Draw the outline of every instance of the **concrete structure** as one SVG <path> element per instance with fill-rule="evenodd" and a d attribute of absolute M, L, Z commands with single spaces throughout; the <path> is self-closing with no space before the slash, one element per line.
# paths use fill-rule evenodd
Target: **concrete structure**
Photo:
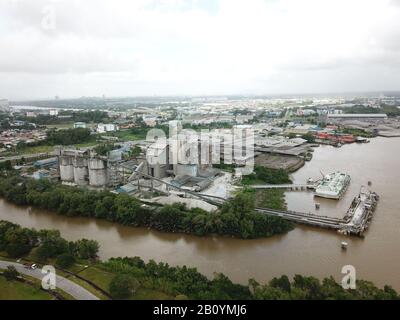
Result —
<path fill-rule="evenodd" d="M 97 127 L 97 132 L 100 133 L 114 132 L 119 130 L 119 127 L 115 124 L 98 124 Z"/>
<path fill-rule="evenodd" d="M 86 158 L 82 157 L 76 157 L 73 159 L 74 173 L 74 181 L 77 185 L 82 186 L 87 185 L 88 183 L 89 178 L 88 169 L 88 162 Z"/>
<path fill-rule="evenodd" d="M 59 159 L 60 168 L 59 166 L 60 173 L 60 177 L 61 181 L 66 182 L 74 182 L 74 173 L 73 158 L 68 156 L 60 156 Z"/>
<path fill-rule="evenodd" d="M 80 186 L 90 185 L 91 187 L 102 188 L 119 183 L 118 177 L 116 177 L 118 171 L 115 166 L 114 162 L 108 160 L 108 158 L 99 156 L 88 150 L 55 150 L 59 160 L 59 166 L 60 178 L 62 182 L 73 183 Z M 109 184 L 111 180 L 113 183 Z"/>
<path fill-rule="evenodd" d="M 108 181 L 107 162 L 101 159 L 96 158 L 92 158 L 88 160 L 89 180 L 89 182 L 90 186 L 97 187 L 103 187 L 107 186 Z"/>
<path fill-rule="evenodd" d="M 146 157 L 147 155 L 148 169 L 148 174 L 152 176 L 152 177 L 161 178 L 161 179 L 167 177 L 167 171 L 169 168 L 169 146 L 164 143 L 156 142 L 148 147 Z"/>

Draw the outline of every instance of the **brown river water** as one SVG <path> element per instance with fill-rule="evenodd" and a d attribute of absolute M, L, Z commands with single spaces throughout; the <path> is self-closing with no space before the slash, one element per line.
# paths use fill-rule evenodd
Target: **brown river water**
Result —
<path fill-rule="evenodd" d="M 127 227 L 105 221 L 83 218 L 70 218 L 43 211 L 15 206 L 0 200 L 0 220 L 8 220 L 26 227 L 58 229 L 64 237 L 70 240 L 85 238 L 97 240 L 101 244 L 100 255 L 102 259 L 121 256 L 139 256 L 146 260 L 152 259 L 167 262 L 171 265 L 185 265 L 198 268 L 199 271 L 211 277 L 214 272 L 222 272 L 236 282 L 247 283 L 248 278 L 253 278 L 260 282 L 269 281 L 272 277 L 284 274 L 292 277 L 296 274 L 313 275 L 321 278 L 332 275 L 339 281 L 342 277 L 341 272 L 343 265 L 353 265 L 357 271 L 357 277 L 370 280 L 381 286 L 388 283 L 400 291 L 400 138 L 375 138 L 368 144 L 357 144 L 347 145 L 339 149 L 328 146 L 316 148 L 313 160 L 293 175 L 294 183 L 303 183 L 310 177 L 317 178 L 321 176 L 320 169 L 326 174 L 338 170 L 348 172 L 353 179 L 343 199 L 339 201 L 314 199 L 312 192 L 288 192 L 286 198 L 289 209 L 306 212 L 315 212 L 315 202 L 321 203 L 320 214 L 341 217 L 345 214 L 352 200 L 359 192 L 361 185 L 367 185 L 368 181 L 373 181 L 371 189 L 379 194 L 381 198 L 370 228 L 364 238 L 346 237 L 332 231 L 300 226 L 287 234 L 267 239 L 251 240 L 242 240 L 219 237 L 210 237 L 202 238 L 193 236 L 163 233 L 144 229 Z M 345 240 L 350 244 L 347 251 L 341 250 L 340 243 Z"/>

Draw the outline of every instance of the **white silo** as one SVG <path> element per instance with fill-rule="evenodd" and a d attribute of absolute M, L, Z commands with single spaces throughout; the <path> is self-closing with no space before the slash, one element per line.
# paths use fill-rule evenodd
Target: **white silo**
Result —
<path fill-rule="evenodd" d="M 68 182 L 74 182 L 74 173 L 73 158 L 69 156 L 60 156 L 59 160 L 60 170 L 60 177 L 61 181 Z"/>
<path fill-rule="evenodd" d="M 77 157 L 73 159 L 74 171 L 74 182 L 78 185 L 82 185 L 80 186 L 87 185 L 88 183 L 88 174 L 89 176 L 88 169 L 88 161 L 86 158 L 82 157 Z"/>
<path fill-rule="evenodd" d="M 103 187 L 107 186 L 108 181 L 107 176 L 107 162 L 101 159 L 96 158 L 92 158 L 88 160 L 89 176 L 89 182 L 90 186 L 97 187 Z"/>

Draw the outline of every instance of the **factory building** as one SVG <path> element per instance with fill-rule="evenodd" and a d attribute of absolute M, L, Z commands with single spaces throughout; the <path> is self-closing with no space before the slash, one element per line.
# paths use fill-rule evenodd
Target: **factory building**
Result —
<path fill-rule="evenodd" d="M 57 153 L 59 165 L 59 170 L 60 180 L 63 182 L 72 183 L 81 186 L 90 186 L 96 188 L 102 188 L 110 186 L 118 179 L 113 175 L 117 174 L 114 169 L 114 165 L 112 161 L 109 161 L 107 157 L 100 157 L 88 150 L 68 150 L 58 149 Z"/>
<path fill-rule="evenodd" d="M 97 133 L 101 133 L 114 132 L 119 130 L 119 129 L 118 125 L 114 124 L 98 124 L 97 127 Z"/>
<path fill-rule="evenodd" d="M 248 161 L 252 161 L 254 157 L 254 135 L 249 134 L 246 127 L 240 127 L 234 130 L 228 129 L 210 132 L 205 132 L 200 134 L 194 131 L 186 130 L 182 130 L 182 124 L 178 121 L 172 121 L 170 124 L 170 138 L 167 140 L 156 141 L 147 148 L 146 156 L 149 173 L 148 174 L 156 178 L 161 179 L 171 175 L 178 177 L 188 176 L 193 178 L 201 176 L 212 168 L 213 164 L 219 164 L 222 160 L 226 163 L 234 163 L 244 167 Z"/>
<path fill-rule="evenodd" d="M 77 123 L 73 123 L 75 124 L 73 125 L 75 129 L 80 128 L 86 129 L 87 127 L 86 123 L 84 122 L 75 122 Z"/>

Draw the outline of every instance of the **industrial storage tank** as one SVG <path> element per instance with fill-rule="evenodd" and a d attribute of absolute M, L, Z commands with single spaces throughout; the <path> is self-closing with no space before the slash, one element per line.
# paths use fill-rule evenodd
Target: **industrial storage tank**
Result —
<path fill-rule="evenodd" d="M 107 162 L 103 160 L 94 158 L 88 160 L 89 174 L 89 182 L 90 186 L 97 187 L 103 187 L 107 186 L 108 181 L 107 176 Z"/>
<path fill-rule="evenodd" d="M 73 158 L 68 156 L 62 156 L 59 158 L 60 172 L 60 177 L 61 181 L 70 182 L 74 182 L 74 173 Z"/>
<path fill-rule="evenodd" d="M 88 160 L 85 158 L 81 157 L 77 157 L 73 160 L 74 170 L 74 182 L 78 185 L 82 186 L 88 184 L 88 175 L 89 177 L 88 168 Z"/>

